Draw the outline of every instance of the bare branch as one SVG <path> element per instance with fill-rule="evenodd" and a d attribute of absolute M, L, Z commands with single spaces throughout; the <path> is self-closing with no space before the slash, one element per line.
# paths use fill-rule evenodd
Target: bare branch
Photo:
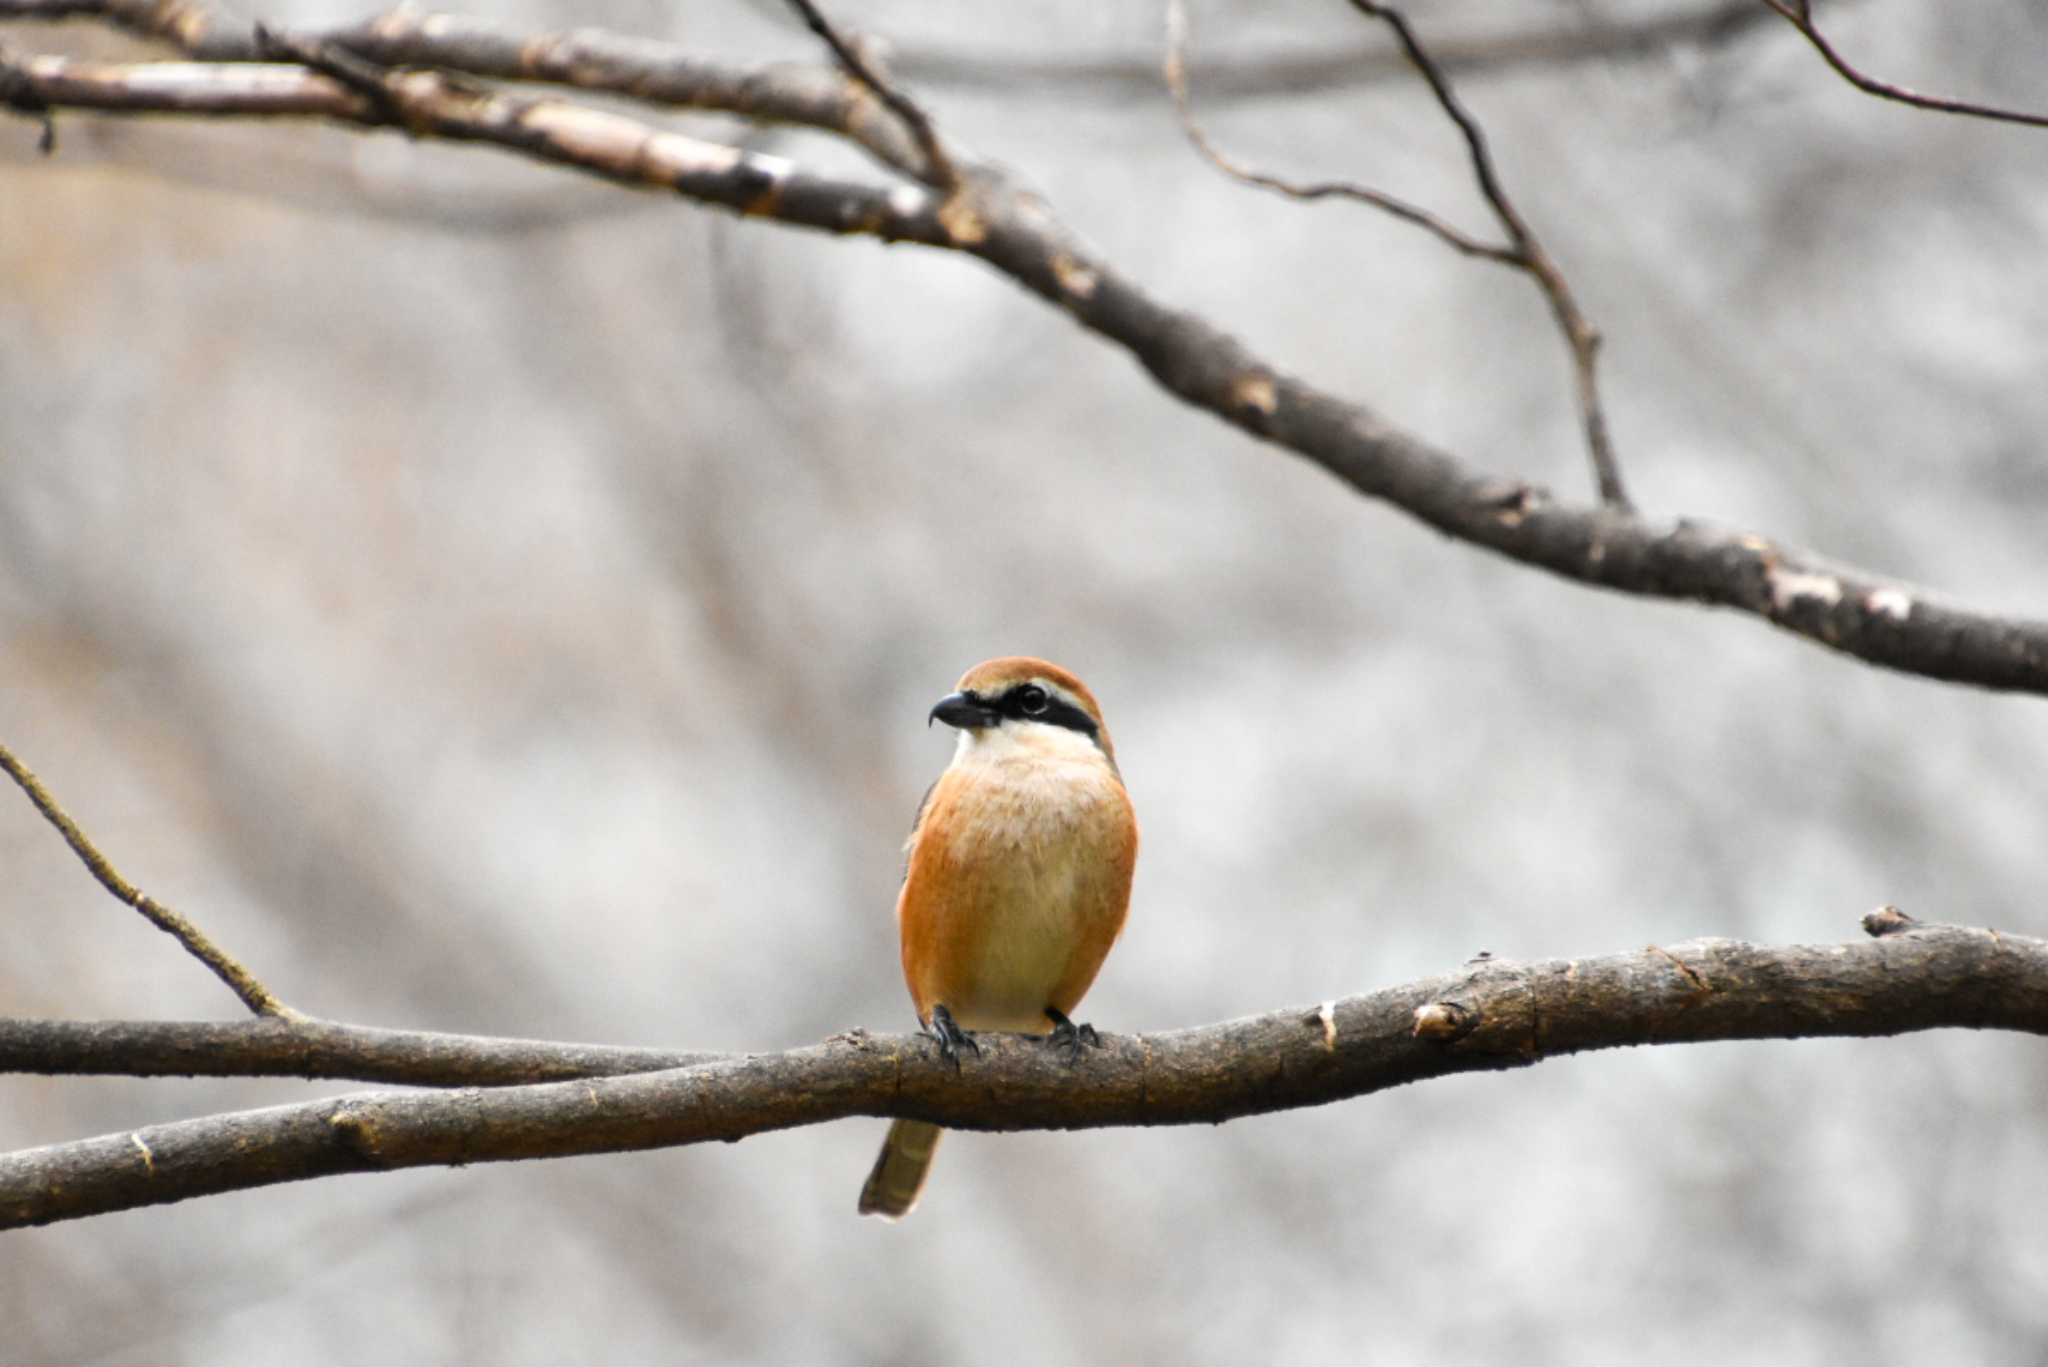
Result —
<path fill-rule="evenodd" d="M 2048 941 L 1952 927 L 1924 927 L 1852 944 L 1769 947 L 1712 939 L 1593 958 L 1522 964 L 1485 959 L 1454 975 L 1218 1025 L 1139 1037 L 1109 1036 L 1074 1064 L 1033 1037 L 984 1035 L 981 1056 L 956 1073 L 924 1036 L 849 1036 L 779 1054 L 732 1057 L 684 1069 L 481 1091 L 364 1094 L 170 1123 L 0 1156 L 0 1228 L 33 1225 L 339 1173 L 645 1149 L 723 1140 L 854 1116 L 911 1116 L 955 1128 L 1004 1130 L 1209 1123 L 1352 1098 L 1437 1076 L 1526 1066 L 1545 1058 L 1625 1045 L 1747 1039 L 1890 1035 L 1950 1026 L 2048 1033 Z"/>
<path fill-rule="evenodd" d="M 1164 73 L 1184 133 L 1200 154 L 1225 173 L 1244 183 L 1306 201 L 1335 197 L 1361 202 L 1428 231 L 1463 255 L 1486 259 L 1524 271 L 1535 280 L 1549 302 L 1573 361 L 1576 400 L 1602 502 L 1624 509 L 1630 506 L 1619 472 L 1597 386 L 1597 358 L 1601 337 L 1580 309 L 1561 272 L 1509 198 L 1499 180 L 1482 129 L 1458 101 L 1444 73 L 1415 38 L 1402 15 L 1389 7 L 1353 0 L 1357 8 L 1393 28 L 1410 63 L 1419 70 L 1466 141 L 1480 188 L 1510 239 L 1506 247 L 1480 241 L 1432 213 L 1389 194 L 1348 181 L 1297 183 L 1252 169 L 1230 159 L 1214 146 L 1193 118 L 1187 86 L 1185 53 L 1188 29 L 1185 0 L 1168 0 Z"/>
<path fill-rule="evenodd" d="M 1664 15 L 1613 21 L 1578 12 L 1574 22 L 1434 39 L 1430 49 L 1441 68 L 1464 75 L 1657 57 L 1685 45 L 1722 44 L 1771 17 L 1752 0 L 1725 0 L 1721 3 Z M 1038 101 L 1150 99 L 1157 87 L 1158 63 L 1148 55 L 1106 55 L 1086 50 L 1050 54 L 951 51 L 902 45 L 892 54 L 892 70 L 923 85 L 968 88 L 984 94 L 1003 90 Z M 1206 106 L 1248 101 L 1303 100 L 1407 74 L 1411 69 L 1403 56 L 1372 44 L 1348 48 L 1302 45 L 1286 50 L 1233 55 L 1191 63 L 1191 77 L 1201 85 Z"/>
<path fill-rule="evenodd" d="M 1931 678 L 2048 695 L 2048 623 L 1951 605 L 1919 589 L 1758 535 L 1691 520 L 1652 519 L 1620 508 L 1559 503 L 1538 487 L 1478 470 L 1361 407 L 1276 370 L 1203 318 L 1167 307 L 1072 237 L 1040 197 L 1015 191 L 996 167 L 975 165 L 976 201 L 942 214 L 940 197 L 911 185 L 883 187 L 807 174 L 788 160 L 746 153 L 563 101 L 455 89 L 434 71 L 393 73 L 389 84 L 418 106 L 410 134 L 481 142 L 625 184 L 668 189 L 687 198 L 810 228 L 916 242 L 972 254 L 1126 350 L 1169 392 L 1245 431 L 1300 454 L 1367 496 L 1385 500 L 1450 536 L 1573 580 L 1625 592 L 1728 606 L 1864 661 Z M 226 67 L 197 63 L 117 65 L 0 57 L 17 89 L 56 108 L 319 117 L 366 125 L 379 122 L 368 101 L 327 78 L 292 67 Z"/>
<path fill-rule="evenodd" d="M 543 83 L 612 94 L 658 106 L 727 113 L 766 122 L 815 128 L 845 137 L 891 168 L 920 176 L 929 164 L 912 131 L 897 119 L 872 118 L 873 101 L 862 86 L 831 67 L 787 63 L 747 66 L 713 62 L 668 43 L 586 29 L 535 34 L 486 19 L 401 8 L 351 26 L 271 31 L 315 47 L 340 48 L 379 65 L 433 67 L 476 77 Z M 0 18 L 89 18 L 171 44 L 193 58 L 221 62 L 267 61 L 251 25 L 231 21 L 206 5 L 162 0 L 0 0 Z"/>
<path fill-rule="evenodd" d="M 855 46 L 839 34 L 812 0 L 789 0 L 811 30 L 826 43 L 844 69 L 886 105 L 911 130 L 925 158 L 924 181 L 948 192 L 959 186 L 959 173 L 943 148 L 931 120 L 915 102 L 897 90 L 879 74 Z"/>
<path fill-rule="evenodd" d="M 228 986 L 250 1011 L 266 1017 L 291 1019 L 297 1016 L 235 959 L 222 950 L 186 918 L 141 891 L 120 874 L 58 803 L 37 776 L 5 746 L 0 744 L 0 766 L 25 793 L 36 808 L 58 832 L 99 883 L 118 900 L 134 908 L 159 929 L 170 935 Z"/>
<path fill-rule="evenodd" d="M 1390 26 L 1407 57 L 1426 80 L 1438 102 L 1464 136 L 1479 187 L 1513 245 L 1521 265 L 1537 280 L 1567 341 L 1573 359 L 1578 407 L 1602 502 L 1625 510 L 1631 506 L 1621 481 L 1597 387 L 1597 356 L 1602 339 L 1576 302 L 1564 276 L 1509 197 L 1495 169 L 1483 129 L 1458 100 L 1446 76 L 1416 38 L 1403 15 L 1393 7 L 1366 0 L 1350 0 L 1355 9 Z"/>
<path fill-rule="evenodd" d="M 210 37 L 230 26 L 224 15 L 202 0 L 6 0 L 0 17 L 42 20 L 94 19 L 111 23 L 140 37 L 172 43 L 187 52 L 200 53 Z M 206 52 L 206 56 L 226 60 L 226 52 Z"/>
<path fill-rule="evenodd" d="M 671 190 L 688 198 L 830 231 L 957 245 L 937 217 L 937 202 L 929 193 L 905 185 L 893 189 L 806 175 L 786 160 L 660 130 L 634 120 L 560 100 L 520 98 L 458 84 L 436 71 L 405 70 L 380 74 L 384 95 L 376 100 L 333 78 L 294 64 L 175 62 L 111 64 L 39 56 L 10 61 L 0 53 L 0 72 L 12 71 L 33 95 L 58 108 L 213 116 L 313 117 L 366 126 L 395 126 L 413 136 L 485 143 L 624 184 Z"/>
<path fill-rule="evenodd" d="M 499 1086 L 689 1067 L 722 1059 L 716 1054 L 383 1029 L 308 1018 L 267 1017 L 233 1022 L 131 1021 L 64 1021 L 0 1018 L 0 1074 L 322 1078 L 432 1087 Z"/>
<path fill-rule="evenodd" d="M 1868 94 L 1927 110 L 2035 127 L 2048 127 L 2048 116 L 1924 94 L 1899 85 L 1880 81 L 1865 74 L 1847 62 L 1815 26 L 1807 0 L 1763 0 L 1764 5 L 1784 18 L 1809 41 L 1833 70 L 1849 83 Z"/>
<path fill-rule="evenodd" d="M 1346 181 L 1294 182 L 1253 169 L 1226 156 L 1213 144 L 1193 117 L 1186 73 L 1186 52 L 1189 29 L 1185 0 L 1168 0 L 1166 25 L 1167 41 L 1164 74 L 1183 133 L 1199 153 L 1220 170 L 1240 182 L 1305 201 L 1336 197 L 1364 203 L 1432 233 L 1459 253 L 1519 267 L 1524 263 L 1520 254 L 1513 249 L 1479 241 L 1426 209 L 1369 187 Z"/>

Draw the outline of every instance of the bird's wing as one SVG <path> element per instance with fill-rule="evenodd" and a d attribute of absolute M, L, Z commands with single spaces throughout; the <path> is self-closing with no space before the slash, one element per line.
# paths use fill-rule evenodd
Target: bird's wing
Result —
<path fill-rule="evenodd" d="M 903 879 L 907 880 L 911 854 L 919 837 L 932 795 L 938 785 L 939 780 L 935 779 L 927 788 L 920 800 L 909 832 L 903 848 L 905 854 Z"/>

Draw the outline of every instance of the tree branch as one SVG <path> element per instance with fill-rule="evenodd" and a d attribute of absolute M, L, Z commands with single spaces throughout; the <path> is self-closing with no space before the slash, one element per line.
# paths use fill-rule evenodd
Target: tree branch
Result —
<path fill-rule="evenodd" d="M 929 117 L 921 107 L 886 81 L 855 45 L 841 35 L 812 0 L 788 0 L 814 34 L 824 41 L 846 73 L 885 105 L 912 134 L 924 159 L 920 178 L 939 189 L 950 191 L 958 187 L 959 174 L 945 150 Z"/>
<path fill-rule="evenodd" d="M 1602 502 L 1626 510 L 1630 505 L 1615 460 L 1597 382 L 1597 360 L 1602 338 L 1580 308 L 1562 272 L 1506 192 L 1498 174 L 1483 129 L 1456 96 L 1445 73 L 1424 49 L 1399 9 L 1366 0 L 1350 0 L 1355 9 L 1390 26 L 1399 43 L 1465 141 L 1477 184 L 1513 246 L 1517 264 L 1535 279 L 1550 306 L 1571 353 L 1582 426 Z"/>
<path fill-rule="evenodd" d="M 833 72 L 822 68 L 776 64 L 742 76 L 667 45 L 588 29 L 532 35 L 493 20 L 401 7 L 355 25 L 293 30 L 301 38 L 340 45 L 385 65 L 429 65 L 482 77 L 555 83 L 664 104 L 721 110 L 848 132 L 860 96 Z M 1768 17 L 1752 0 L 1725 0 L 1699 9 L 1622 23 L 1581 16 L 1581 22 L 1444 39 L 1432 45 L 1446 70 L 1474 73 L 1653 56 L 1684 44 L 1719 44 Z M 964 86 L 983 92 L 1010 85 L 1069 100 L 1105 90 L 1140 98 L 1153 92 L 1157 69 L 1146 57 L 1100 58 L 1078 54 L 1039 59 L 1010 52 L 992 55 L 902 50 L 890 64 L 899 75 L 923 82 Z M 258 60 L 249 27 L 201 0 L 4 0 L 0 17 L 105 21 L 205 60 Z M 1211 100 L 1299 99 L 1401 73 L 1406 60 L 1368 46 L 1347 52 L 1311 51 L 1267 56 L 1201 73 Z M 917 175 L 916 144 L 908 129 L 878 123 L 891 165 Z M 812 96 L 776 113 L 793 83 L 808 87 Z"/>
<path fill-rule="evenodd" d="M 40 780 L 5 746 L 0 744 L 0 771 L 6 772 L 24 792 L 39 812 L 58 832 L 99 883 L 118 900 L 135 909 L 159 929 L 172 936 L 189 953 L 215 974 L 252 1012 L 265 1017 L 291 1019 L 297 1016 L 246 969 L 186 918 L 129 883 L 61 807 Z"/>
<path fill-rule="evenodd" d="M 1835 72 L 1856 88 L 1877 97 L 1932 111 L 2036 127 L 2048 127 L 2048 116 L 1924 94 L 1902 86 L 1878 80 L 1865 74 L 1850 64 L 1819 31 L 1812 19 L 1809 0 L 1762 0 L 1764 5 L 1788 21 L 1815 49 Z"/>
<path fill-rule="evenodd" d="M 852 1035 L 779 1054 L 729 1057 L 683 1069 L 489 1090 L 364 1094 L 187 1120 L 0 1156 L 0 1228 L 34 1225 L 327 1175 L 665 1147 L 723 1140 L 855 1116 L 909 1116 L 963 1129 L 1011 1130 L 1208 1123 L 1347 1099 L 1438 1076 L 1526 1066 L 1546 1058 L 1626 1045 L 1747 1039 L 1890 1035 L 1950 1026 L 2048 1033 L 2048 941 L 1958 927 L 1877 928 L 1881 938 L 1852 944 L 1766 947 L 1713 939 L 1586 959 L 1522 964 L 1480 959 L 1461 972 L 1355 997 L 1197 1029 L 1142 1036 L 1108 1036 L 1073 1065 L 1034 1037 L 984 1035 L 982 1054 L 956 1073 L 925 1037 Z"/>
<path fill-rule="evenodd" d="M 1485 75 L 1516 70 L 1655 58 L 1685 45 L 1723 45 L 1771 18 L 1754 0 L 1726 0 L 1687 11 L 1610 21 L 1581 10 L 1572 11 L 1570 22 L 1441 37 L 1432 41 L 1432 51 L 1441 68 L 1460 74 Z M 892 58 L 892 70 L 925 86 L 964 87 L 985 95 L 1002 90 L 1040 101 L 1139 100 L 1154 94 L 1159 65 L 1147 55 L 1106 55 L 1080 50 L 1052 54 L 960 51 L 899 45 Z M 1285 49 L 1199 62 L 1192 67 L 1207 104 L 1309 100 L 1406 74 L 1412 69 L 1404 57 L 1375 45 L 1340 48 L 1302 43 Z"/>
<path fill-rule="evenodd" d="M 897 119 L 871 118 L 874 101 L 856 82 L 830 67 L 788 63 L 748 66 L 711 62 L 672 44 L 592 30 L 534 33 L 487 19 L 401 7 L 354 25 L 271 30 L 275 36 L 319 47 L 338 48 L 385 67 L 429 67 L 484 78 L 540 83 L 609 94 L 663 107 L 727 113 L 764 122 L 815 128 L 843 136 L 891 168 L 921 178 L 928 168 L 915 135 Z M 91 19 L 172 45 L 190 57 L 209 62 L 257 62 L 270 60 L 252 27 L 195 0 L 0 0 L 0 18 Z"/>
<path fill-rule="evenodd" d="M 483 142 L 626 184 L 664 188 L 692 199 L 811 228 L 913 242 L 971 253 L 1129 352 L 1170 394 L 1318 464 L 1362 494 L 1385 500 L 1447 535 L 1573 580 L 1642 596 L 1682 599 L 1735 608 L 1812 641 L 1878 665 L 1931 678 L 2048 694 L 2048 621 L 2013 618 L 1942 602 L 1921 590 L 1758 535 L 1695 521 L 1658 519 L 1617 508 L 1560 503 L 1527 482 L 1484 472 L 1393 426 L 1376 413 L 1276 370 L 1207 320 L 1163 305 L 1072 237 L 1041 198 L 1016 190 L 993 165 L 977 162 L 966 179 L 972 190 L 945 201 L 915 186 L 880 187 L 808 174 L 786 160 L 746 153 L 556 99 L 524 99 L 458 86 L 436 72 L 406 70 L 387 78 L 411 135 Z M 319 117 L 366 125 L 387 122 L 357 93 L 300 68 L 179 63 L 120 65 L 0 56 L 0 70 L 24 103 L 127 112 Z"/>
<path fill-rule="evenodd" d="M 319 1078 L 433 1087 L 500 1086 L 691 1067 L 723 1058 L 718 1054 L 383 1029 L 303 1017 L 293 1020 L 271 1017 L 235 1022 L 129 1021 L 73 1021 L 0 1018 L 0 1074 Z"/>
<path fill-rule="evenodd" d="M 296 64 L 177 62 L 115 64 L 39 56 L 17 59 L 0 49 L 0 73 L 11 72 L 24 91 L 54 107 L 127 114 L 170 113 L 190 116 L 319 118 L 357 126 L 398 128 L 413 136 L 482 143 L 628 185 L 670 190 L 693 200 L 829 231 L 955 246 L 930 194 L 912 187 L 883 187 L 804 174 L 786 160 L 649 127 L 638 121 L 557 99 L 515 97 L 459 83 L 436 71 L 380 71 L 382 93 L 376 99 L 343 82 Z"/>
<path fill-rule="evenodd" d="M 1512 248 L 1482 241 L 1426 209 L 1379 190 L 1348 181 L 1298 182 L 1263 172 L 1226 156 L 1209 138 L 1194 117 L 1187 76 L 1189 28 L 1185 0 L 1168 0 L 1166 15 L 1166 50 L 1162 70 L 1184 135 L 1201 156 L 1225 174 L 1245 184 L 1304 201 L 1339 198 L 1360 202 L 1425 230 L 1461 254 L 1519 268 L 1522 260 Z"/>
<path fill-rule="evenodd" d="M 1424 229 L 1463 255 L 1487 259 L 1524 272 L 1536 283 L 1550 306 L 1573 363 L 1576 400 L 1601 501 L 1626 510 L 1630 505 L 1615 458 L 1596 376 L 1601 337 L 1579 306 L 1565 277 L 1512 201 L 1499 178 L 1482 127 L 1457 98 L 1443 69 L 1420 43 L 1400 11 L 1364 0 L 1352 0 L 1355 9 L 1390 26 L 1408 62 L 1420 73 L 1466 143 L 1477 185 L 1509 239 L 1506 247 L 1480 241 L 1436 215 L 1389 194 L 1351 182 L 1335 181 L 1299 184 L 1248 168 L 1225 157 L 1208 139 L 1193 117 L 1185 73 L 1188 22 L 1184 0 L 1168 0 L 1164 74 L 1182 129 L 1197 151 L 1222 171 L 1244 183 L 1306 201 L 1335 197 L 1360 202 Z"/>

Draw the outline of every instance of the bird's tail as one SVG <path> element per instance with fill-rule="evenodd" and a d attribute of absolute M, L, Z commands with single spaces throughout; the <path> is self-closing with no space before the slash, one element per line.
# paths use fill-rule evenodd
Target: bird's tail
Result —
<path fill-rule="evenodd" d="M 858 1207 L 861 1214 L 877 1214 L 894 1221 L 908 1214 L 916 1204 L 943 1132 L 939 1126 L 916 1120 L 900 1119 L 893 1121 L 884 1144 L 862 1190 Z"/>

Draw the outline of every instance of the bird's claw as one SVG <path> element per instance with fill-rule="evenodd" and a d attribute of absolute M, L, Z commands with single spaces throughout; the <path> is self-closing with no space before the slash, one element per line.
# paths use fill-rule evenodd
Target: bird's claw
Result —
<path fill-rule="evenodd" d="M 980 1047 L 974 1038 L 956 1023 L 947 1007 L 943 1005 L 934 1005 L 926 1031 L 936 1040 L 941 1056 L 958 1071 L 960 1067 L 959 1051 L 964 1050 L 979 1057 Z"/>
<path fill-rule="evenodd" d="M 1070 1065 L 1078 1061 L 1084 1047 L 1101 1048 L 1103 1043 L 1092 1024 L 1077 1024 L 1055 1008 L 1047 1007 L 1044 1014 L 1053 1023 L 1053 1029 L 1046 1038 L 1053 1047 L 1062 1051 Z"/>

